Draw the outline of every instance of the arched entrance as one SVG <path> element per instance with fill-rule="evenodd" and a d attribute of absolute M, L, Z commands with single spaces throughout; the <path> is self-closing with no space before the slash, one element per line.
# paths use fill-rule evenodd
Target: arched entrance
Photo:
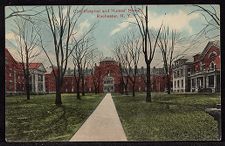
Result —
<path fill-rule="evenodd" d="M 114 79 L 110 74 L 109 72 L 104 78 L 103 81 L 103 91 L 106 92 L 114 92 Z"/>

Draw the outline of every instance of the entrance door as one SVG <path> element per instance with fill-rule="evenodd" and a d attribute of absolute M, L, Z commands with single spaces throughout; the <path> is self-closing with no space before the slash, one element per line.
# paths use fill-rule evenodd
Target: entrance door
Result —
<path fill-rule="evenodd" d="M 114 92 L 114 78 L 109 74 L 105 77 L 104 78 L 103 83 L 104 81 L 103 86 L 103 91 L 105 92 L 109 92 L 107 93 L 112 92 Z"/>

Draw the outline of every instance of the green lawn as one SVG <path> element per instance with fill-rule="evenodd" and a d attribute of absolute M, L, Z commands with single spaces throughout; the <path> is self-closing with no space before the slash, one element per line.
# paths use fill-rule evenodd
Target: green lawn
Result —
<path fill-rule="evenodd" d="M 6 140 L 9 141 L 60 141 L 64 140 L 68 141 L 72 137 L 82 124 L 94 110 L 100 102 L 105 95 L 89 95 L 81 97 L 83 100 L 77 100 L 74 94 L 63 94 L 62 97 L 63 106 L 55 106 L 54 102 L 55 98 L 55 94 L 48 94 L 46 95 L 32 95 L 30 100 L 28 101 L 24 95 L 6 97 L 6 105 L 5 103 L 6 112 L 5 117 L 6 115 Z"/>
<path fill-rule="evenodd" d="M 220 103 L 219 95 L 212 94 L 210 95 L 181 95 L 153 94 L 153 100 L 150 104 L 145 102 L 145 94 L 139 94 L 135 97 L 129 96 L 123 96 L 118 94 L 114 94 L 113 99 L 126 134 L 128 140 L 133 140 L 140 141 L 144 140 L 151 141 L 194 141 L 198 140 L 203 141 L 207 140 L 211 141 L 218 140 L 217 138 L 218 136 L 217 123 L 214 119 L 205 112 L 205 108 L 214 106 L 218 103 Z"/>

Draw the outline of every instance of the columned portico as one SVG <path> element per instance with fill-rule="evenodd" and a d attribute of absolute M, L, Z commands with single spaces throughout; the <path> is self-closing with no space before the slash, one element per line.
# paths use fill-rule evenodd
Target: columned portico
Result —
<path fill-rule="evenodd" d="M 44 74 L 46 71 L 43 66 L 44 65 L 41 65 L 37 68 L 30 69 L 30 74 L 31 76 L 30 81 L 30 85 L 31 89 L 30 87 L 31 92 L 37 94 L 41 93 L 45 93 L 46 92 L 45 81 L 45 74 Z"/>
<path fill-rule="evenodd" d="M 217 79 L 217 77 L 219 73 L 218 71 L 209 71 L 207 72 L 203 72 L 200 74 L 194 74 L 190 76 L 191 80 L 191 92 L 196 92 L 200 90 L 198 89 L 209 88 L 213 91 L 211 92 L 217 92 L 215 91 L 219 90 L 218 83 L 216 82 L 220 79 Z M 194 84 L 193 82 L 194 80 Z"/>
<path fill-rule="evenodd" d="M 43 92 L 46 92 L 45 85 L 45 75 L 43 75 Z"/>

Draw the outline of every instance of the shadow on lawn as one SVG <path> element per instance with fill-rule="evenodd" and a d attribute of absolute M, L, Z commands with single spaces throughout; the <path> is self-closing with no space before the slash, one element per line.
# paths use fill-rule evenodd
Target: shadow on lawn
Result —
<path fill-rule="evenodd" d="M 54 117 L 49 123 L 44 126 L 46 127 L 42 129 L 46 129 L 44 130 L 39 133 L 36 133 L 35 137 L 33 138 L 36 139 L 41 139 L 39 138 L 47 135 L 49 134 L 47 133 L 59 133 L 55 131 L 60 131 L 62 132 L 67 130 L 68 122 L 67 118 L 66 117 L 66 107 L 63 105 L 60 106 L 54 106 L 51 110 L 50 108 L 51 113 L 55 113 L 52 115 L 50 115 Z M 54 116 L 57 115 L 56 117 Z"/>
<path fill-rule="evenodd" d="M 168 108 L 166 109 L 171 109 L 171 107 L 176 106 L 181 108 L 182 109 L 186 108 L 190 108 L 194 110 L 199 110 L 204 111 L 206 108 L 211 107 L 213 106 L 198 104 L 185 104 L 187 103 L 183 104 L 174 102 L 162 101 L 154 101 L 154 102 L 159 104 L 164 105 Z"/>

